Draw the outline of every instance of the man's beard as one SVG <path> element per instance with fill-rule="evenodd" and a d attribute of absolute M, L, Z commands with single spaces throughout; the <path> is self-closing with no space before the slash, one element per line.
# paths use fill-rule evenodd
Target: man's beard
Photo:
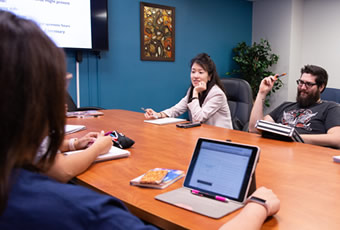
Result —
<path fill-rule="evenodd" d="M 316 103 L 320 98 L 320 92 L 321 91 L 317 90 L 313 92 L 307 92 L 307 97 L 303 97 L 302 98 L 301 93 L 303 91 L 298 89 L 296 100 L 300 107 L 305 108 L 310 106 Z"/>

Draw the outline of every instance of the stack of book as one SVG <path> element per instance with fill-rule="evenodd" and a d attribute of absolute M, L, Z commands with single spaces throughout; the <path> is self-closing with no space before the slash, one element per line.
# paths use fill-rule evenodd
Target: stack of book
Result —
<path fill-rule="evenodd" d="M 275 123 L 263 120 L 258 120 L 255 126 L 257 129 L 261 131 L 263 137 L 281 140 L 284 141 L 292 141 L 304 143 L 303 139 L 301 137 L 294 127 L 292 127 L 277 123 Z"/>
<path fill-rule="evenodd" d="M 161 168 L 157 168 L 150 170 L 144 174 L 130 181 L 130 185 L 138 186 L 143 187 L 155 188 L 159 189 L 163 189 L 174 183 L 185 175 L 184 171 L 180 170 L 169 169 Z M 162 175 L 165 170 L 167 172 L 163 175 Z M 159 180 L 160 175 L 161 176 L 162 176 L 161 180 Z M 151 178 L 155 178 L 152 181 Z"/>

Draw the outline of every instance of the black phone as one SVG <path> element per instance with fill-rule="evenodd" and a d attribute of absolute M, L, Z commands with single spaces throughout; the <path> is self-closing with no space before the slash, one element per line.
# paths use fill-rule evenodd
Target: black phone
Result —
<path fill-rule="evenodd" d="M 201 123 L 199 122 L 189 122 L 185 123 L 182 123 L 176 124 L 177 127 L 182 128 L 189 128 L 194 127 L 201 126 Z"/>

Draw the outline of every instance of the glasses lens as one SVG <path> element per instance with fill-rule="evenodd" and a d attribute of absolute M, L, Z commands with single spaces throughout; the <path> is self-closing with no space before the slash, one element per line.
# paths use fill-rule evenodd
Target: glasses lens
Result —
<path fill-rule="evenodd" d="M 299 86 L 305 85 L 306 88 L 310 88 L 315 85 L 316 85 L 316 83 L 306 82 L 301 80 L 297 80 L 298 87 Z"/>

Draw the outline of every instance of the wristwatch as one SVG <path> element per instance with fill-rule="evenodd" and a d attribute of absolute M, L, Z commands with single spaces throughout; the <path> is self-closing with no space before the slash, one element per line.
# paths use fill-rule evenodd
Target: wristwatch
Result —
<path fill-rule="evenodd" d="M 263 199 L 255 196 L 252 196 L 248 198 L 245 204 L 247 204 L 251 202 L 253 202 L 261 205 L 265 207 L 267 212 L 267 216 L 269 212 L 268 205 L 266 204 L 266 200 Z"/>

